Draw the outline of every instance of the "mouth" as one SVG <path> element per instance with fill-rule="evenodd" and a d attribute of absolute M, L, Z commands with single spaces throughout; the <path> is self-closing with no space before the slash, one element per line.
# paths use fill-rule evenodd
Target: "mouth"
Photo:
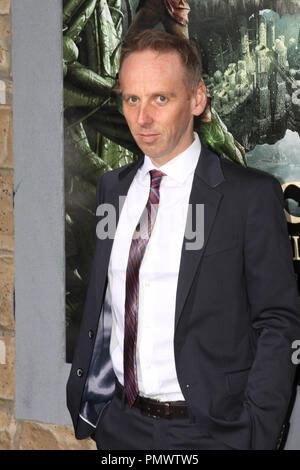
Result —
<path fill-rule="evenodd" d="M 142 133 L 144 134 L 139 134 L 140 139 L 144 142 L 147 143 L 151 143 L 155 141 L 156 141 L 159 136 L 159 134 L 151 133 L 146 133 L 148 134 Z"/>

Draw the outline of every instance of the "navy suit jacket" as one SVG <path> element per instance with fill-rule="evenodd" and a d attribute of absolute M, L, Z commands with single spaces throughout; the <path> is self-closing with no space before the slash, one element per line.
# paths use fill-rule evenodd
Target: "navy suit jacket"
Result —
<path fill-rule="evenodd" d="M 291 397 L 296 366 L 291 361 L 293 340 L 300 338 L 300 304 L 292 262 L 292 251 L 283 210 L 284 201 L 281 187 L 276 178 L 262 171 L 246 168 L 218 156 L 203 146 L 195 172 L 189 202 L 194 208 L 196 204 L 204 204 L 204 245 L 196 250 L 186 249 L 190 239 L 183 240 L 176 300 L 174 346 L 175 362 L 179 385 L 187 403 L 189 415 L 217 439 L 236 449 L 275 449 L 278 444 Z M 110 302 L 106 296 L 107 274 L 113 238 L 101 240 L 96 237 L 95 253 L 80 331 L 67 386 L 67 404 L 72 417 L 76 438 L 81 439 L 92 435 L 105 405 L 110 402 L 115 388 L 114 375 L 109 350 L 112 320 Z M 125 196 L 138 169 L 144 163 L 142 158 L 133 163 L 104 174 L 97 183 L 97 204 L 109 203 L 116 207 L 117 220 L 119 212 L 119 195 Z M 96 217 L 97 224 L 101 217 Z"/>

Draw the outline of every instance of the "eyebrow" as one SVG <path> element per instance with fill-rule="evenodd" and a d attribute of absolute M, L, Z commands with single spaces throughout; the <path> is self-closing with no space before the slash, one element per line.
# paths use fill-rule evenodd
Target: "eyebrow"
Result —
<path fill-rule="evenodd" d="M 149 97 L 162 96 L 167 96 L 171 98 L 178 96 L 175 94 L 177 93 L 171 92 L 159 91 L 154 93 Z M 125 99 L 126 98 L 133 96 L 137 96 L 137 94 L 131 93 L 122 93 L 122 95 Z"/>

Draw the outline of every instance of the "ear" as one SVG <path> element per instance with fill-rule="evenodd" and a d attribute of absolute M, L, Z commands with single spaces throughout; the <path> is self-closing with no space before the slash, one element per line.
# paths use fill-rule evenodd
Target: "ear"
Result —
<path fill-rule="evenodd" d="M 193 114 L 194 116 L 198 116 L 202 114 L 206 106 L 207 102 L 207 94 L 206 87 L 203 81 L 200 81 L 194 93 L 193 100 L 194 101 L 193 106 Z"/>

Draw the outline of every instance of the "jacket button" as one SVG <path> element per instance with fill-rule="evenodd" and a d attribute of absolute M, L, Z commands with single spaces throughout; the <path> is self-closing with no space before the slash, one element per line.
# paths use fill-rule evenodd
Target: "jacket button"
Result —
<path fill-rule="evenodd" d="M 90 339 L 93 339 L 94 335 L 94 331 L 93 330 L 89 330 L 88 335 Z"/>
<path fill-rule="evenodd" d="M 82 377 L 84 372 L 83 369 L 80 368 L 76 370 L 78 371 L 76 372 L 78 377 Z"/>

